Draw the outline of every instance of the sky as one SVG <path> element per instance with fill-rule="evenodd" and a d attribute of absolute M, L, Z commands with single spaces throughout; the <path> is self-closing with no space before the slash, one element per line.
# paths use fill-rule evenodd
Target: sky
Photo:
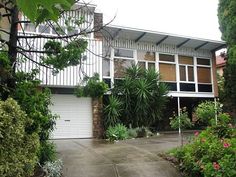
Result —
<path fill-rule="evenodd" d="M 111 21 L 115 16 L 115 18 L 111 25 L 115 25 L 136 28 L 149 30 L 169 33 L 182 35 L 201 38 L 216 40 L 221 40 L 221 33 L 219 29 L 218 19 L 217 14 L 218 0 L 147 0 L 143 1 L 139 0 L 90 0 L 89 2 L 97 5 L 97 12 L 102 12 L 104 17 L 104 23 Z"/>

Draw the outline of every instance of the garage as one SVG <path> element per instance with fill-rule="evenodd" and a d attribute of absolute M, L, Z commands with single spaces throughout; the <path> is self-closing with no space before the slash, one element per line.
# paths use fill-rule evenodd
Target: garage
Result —
<path fill-rule="evenodd" d="M 53 94 L 52 97 L 52 101 L 53 105 L 50 108 L 53 113 L 58 115 L 61 117 L 57 119 L 55 128 L 52 134 L 52 138 L 54 139 L 71 138 L 92 138 L 92 124 L 93 126 L 92 119 L 92 99 L 90 98 L 79 98 L 72 94 Z"/>

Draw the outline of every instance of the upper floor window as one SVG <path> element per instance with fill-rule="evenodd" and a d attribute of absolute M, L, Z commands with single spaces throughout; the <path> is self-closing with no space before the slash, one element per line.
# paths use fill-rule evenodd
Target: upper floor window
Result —
<path fill-rule="evenodd" d="M 165 81 L 175 81 L 176 83 L 176 66 L 175 59 L 174 55 L 160 54 L 159 57 L 159 71 L 161 75 L 162 80 Z"/>
<path fill-rule="evenodd" d="M 134 61 L 134 52 L 133 50 L 125 49 L 114 49 L 114 77 L 117 78 L 121 78 L 125 77 L 125 73 L 127 68 L 131 67 L 135 62 Z"/>
<path fill-rule="evenodd" d="M 159 54 L 159 71 L 161 76 L 161 80 L 165 82 L 168 85 L 170 90 L 173 91 L 177 91 L 176 71 L 175 55 L 163 54 Z"/>
<path fill-rule="evenodd" d="M 155 56 L 155 52 L 145 51 L 137 51 L 137 55 L 138 65 L 141 67 L 145 69 L 155 69 L 155 62 L 156 58 Z"/>
<path fill-rule="evenodd" d="M 180 56 L 178 57 L 179 63 L 179 71 L 180 81 L 187 82 L 194 82 L 194 66 L 193 57 L 184 56 Z"/>
<path fill-rule="evenodd" d="M 134 58 L 134 54 L 133 50 L 121 49 L 114 49 L 114 56 L 117 57 L 133 58 Z"/>

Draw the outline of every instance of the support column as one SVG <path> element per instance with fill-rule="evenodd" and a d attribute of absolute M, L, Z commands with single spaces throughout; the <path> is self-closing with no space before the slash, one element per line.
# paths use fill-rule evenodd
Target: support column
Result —
<path fill-rule="evenodd" d="M 104 134 L 104 128 L 103 126 L 102 117 L 103 103 L 102 98 L 92 98 L 92 104 L 93 120 L 93 138 L 102 138 Z"/>

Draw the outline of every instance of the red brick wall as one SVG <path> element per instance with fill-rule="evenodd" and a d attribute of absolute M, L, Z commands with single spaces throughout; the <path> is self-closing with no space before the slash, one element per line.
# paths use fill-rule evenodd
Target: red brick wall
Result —
<path fill-rule="evenodd" d="M 102 119 L 102 115 L 103 105 L 102 98 L 93 98 L 92 100 L 92 104 L 93 120 L 93 137 L 96 138 L 102 138 L 104 135 L 104 131 Z"/>

